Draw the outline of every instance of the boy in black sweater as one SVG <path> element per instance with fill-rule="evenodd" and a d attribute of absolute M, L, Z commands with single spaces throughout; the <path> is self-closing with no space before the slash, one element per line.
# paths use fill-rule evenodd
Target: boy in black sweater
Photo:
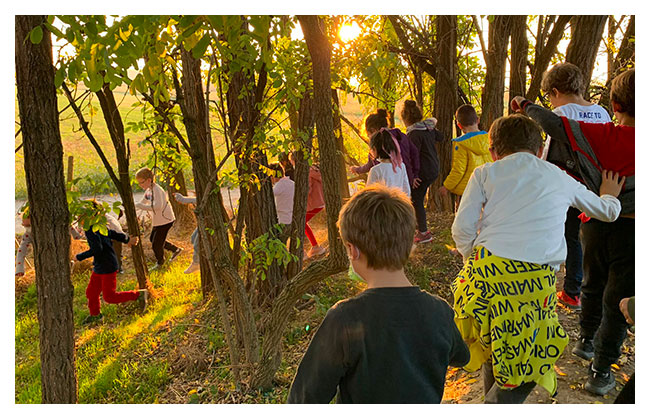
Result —
<path fill-rule="evenodd" d="M 116 276 L 119 268 L 117 256 L 112 245 L 112 239 L 131 246 L 137 243 L 137 237 L 129 237 L 127 234 L 108 229 L 106 235 L 89 228 L 84 232 L 90 249 L 75 255 L 75 261 L 81 261 L 93 256 L 93 269 L 86 292 L 90 314 L 84 319 L 83 324 L 92 323 L 101 320 L 103 316 L 100 311 L 101 302 L 100 295 L 102 295 L 105 302 L 111 304 L 116 304 L 138 300 L 144 309 L 148 295 L 146 290 L 136 290 L 120 292 L 116 292 Z"/>
<path fill-rule="evenodd" d="M 415 226 L 415 214 L 407 196 L 397 189 L 375 184 L 355 194 L 340 212 L 338 226 L 350 260 L 353 277 L 358 277 L 367 283 L 368 289 L 357 296 L 337 303 L 330 309 L 315 335 L 298 369 L 289 394 L 288 403 L 329 403 L 337 393 L 337 403 L 440 403 L 443 393 L 446 373 L 448 365 L 463 366 L 469 359 L 469 351 L 454 323 L 452 309 L 444 300 L 423 291 L 409 282 L 402 268 L 410 256 Z"/>

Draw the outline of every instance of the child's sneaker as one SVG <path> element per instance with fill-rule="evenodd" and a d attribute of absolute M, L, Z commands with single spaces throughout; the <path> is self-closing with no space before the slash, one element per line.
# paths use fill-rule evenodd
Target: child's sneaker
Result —
<path fill-rule="evenodd" d="M 139 294 L 137 301 L 142 311 L 145 311 L 147 307 L 148 303 L 148 298 L 149 294 L 148 290 L 144 289 L 140 290 L 139 291 L 140 296 Z"/>
<path fill-rule="evenodd" d="M 581 309 L 581 305 L 579 297 L 572 297 L 567 294 L 564 290 L 557 292 L 557 298 L 560 303 L 572 309 L 577 309 L 575 310 Z"/>
<path fill-rule="evenodd" d="M 189 274 L 200 270 L 200 264 L 198 263 L 192 262 L 184 272 L 185 274 Z"/>
<path fill-rule="evenodd" d="M 421 244 L 431 242 L 433 239 L 432 234 L 428 231 L 427 230 L 424 234 L 418 231 L 415 236 L 414 241 L 415 244 Z"/>
<path fill-rule="evenodd" d="M 327 250 L 327 248 L 319 246 L 315 246 L 310 249 L 307 253 L 308 258 L 311 258 L 317 256 L 323 255 Z"/>
<path fill-rule="evenodd" d="M 173 262 L 176 257 L 185 249 L 178 247 L 172 254 L 172 255 L 169 262 Z"/>
<path fill-rule="evenodd" d="M 580 338 L 580 339 L 573 348 L 572 353 L 577 356 L 588 361 L 592 360 L 594 356 L 594 351 L 593 340 L 584 338 Z"/>
<path fill-rule="evenodd" d="M 601 396 L 605 395 L 611 390 L 615 387 L 616 382 L 614 376 L 611 371 L 604 372 L 594 369 L 593 364 L 590 363 L 587 383 L 585 385 L 585 389 L 590 392 Z"/>
<path fill-rule="evenodd" d="M 100 313 L 97 315 L 88 315 L 82 322 L 83 325 L 95 323 L 102 320 L 103 319 L 103 315 L 104 314 Z"/>

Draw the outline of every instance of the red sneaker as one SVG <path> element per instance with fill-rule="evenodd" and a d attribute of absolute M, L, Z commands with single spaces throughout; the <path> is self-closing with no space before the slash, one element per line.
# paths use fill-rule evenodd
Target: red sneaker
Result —
<path fill-rule="evenodd" d="M 581 307 L 580 301 L 579 297 L 572 297 L 567 294 L 564 290 L 557 292 L 557 298 L 560 303 L 570 308 L 575 309 L 580 309 Z"/>
<path fill-rule="evenodd" d="M 432 234 L 428 231 L 424 233 L 422 233 L 418 231 L 415 236 L 414 241 L 415 244 L 421 244 L 431 242 L 433 239 Z"/>

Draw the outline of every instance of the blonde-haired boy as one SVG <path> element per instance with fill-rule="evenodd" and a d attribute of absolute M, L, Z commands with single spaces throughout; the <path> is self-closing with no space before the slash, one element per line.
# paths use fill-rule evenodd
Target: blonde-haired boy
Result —
<path fill-rule="evenodd" d="M 469 353 L 453 321 L 453 312 L 445 301 L 421 290 L 410 283 L 404 272 L 412 247 L 415 228 L 415 213 L 408 197 L 397 189 L 375 184 L 355 194 L 341 209 L 338 224 L 354 274 L 367 283 L 367 290 L 352 298 L 340 301 L 331 308 L 314 336 L 294 378 L 288 398 L 288 403 L 329 403 L 337 393 L 337 403 L 440 403 L 443 394 L 447 365 L 462 366 L 468 361 Z"/>

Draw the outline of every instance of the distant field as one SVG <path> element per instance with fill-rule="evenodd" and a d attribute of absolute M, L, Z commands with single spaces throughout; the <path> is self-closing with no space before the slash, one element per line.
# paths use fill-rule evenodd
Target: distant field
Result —
<path fill-rule="evenodd" d="M 105 180 L 112 186 L 100 158 L 81 129 L 78 120 L 70 108 L 61 115 L 60 128 L 64 152 L 63 158 L 66 174 L 69 155 L 74 157 L 74 177 L 83 177 L 89 175 L 95 183 Z M 114 150 L 101 111 L 98 101 L 94 97 L 93 104 L 95 111 L 92 117 L 89 110 L 85 109 L 85 117 L 91 126 L 91 131 L 99 143 L 115 169 L 117 165 Z M 131 159 L 130 170 L 132 174 L 146 164 L 147 159 L 154 152 L 150 144 L 137 145 L 148 135 L 144 132 L 136 133 L 129 132 L 126 138 L 130 140 Z M 116 99 L 120 107 L 122 117 L 125 127 L 130 122 L 137 122 L 142 119 L 141 109 L 133 106 L 136 102 L 135 98 L 124 92 L 116 92 Z M 26 199 L 27 195 L 24 168 L 24 152 L 22 148 L 19 152 L 15 153 L 15 199 Z M 361 106 L 350 96 L 342 105 L 347 118 L 358 125 L 364 116 Z M 350 139 L 349 143 L 350 151 L 354 156 L 365 156 L 365 147 L 344 123 L 343 127 L 345 139 Z M 188 188 L 193 188 L 192 169 L 188 167 L 185 171 Z M 68 103 L 64 96 L 59 96 L 59 109 L 63 109 Z M 82 192 L 88 192 L 92 187 L 88 184 L 81 183 L 79 187 Z M 221 143 L 219 133 L 213 131 L 213 139 L 216 145 Z M 15 148 L 23 142 L 20 134 L 15 141 Z M 225 170 L 232 169 L 234 163 L 230 161 L 225 165 Z M 15 111 L 15 120 L 19 121 L 17 101 Z M 217 157 L 221 154 L 218 145 L 216 151 Z"/>

